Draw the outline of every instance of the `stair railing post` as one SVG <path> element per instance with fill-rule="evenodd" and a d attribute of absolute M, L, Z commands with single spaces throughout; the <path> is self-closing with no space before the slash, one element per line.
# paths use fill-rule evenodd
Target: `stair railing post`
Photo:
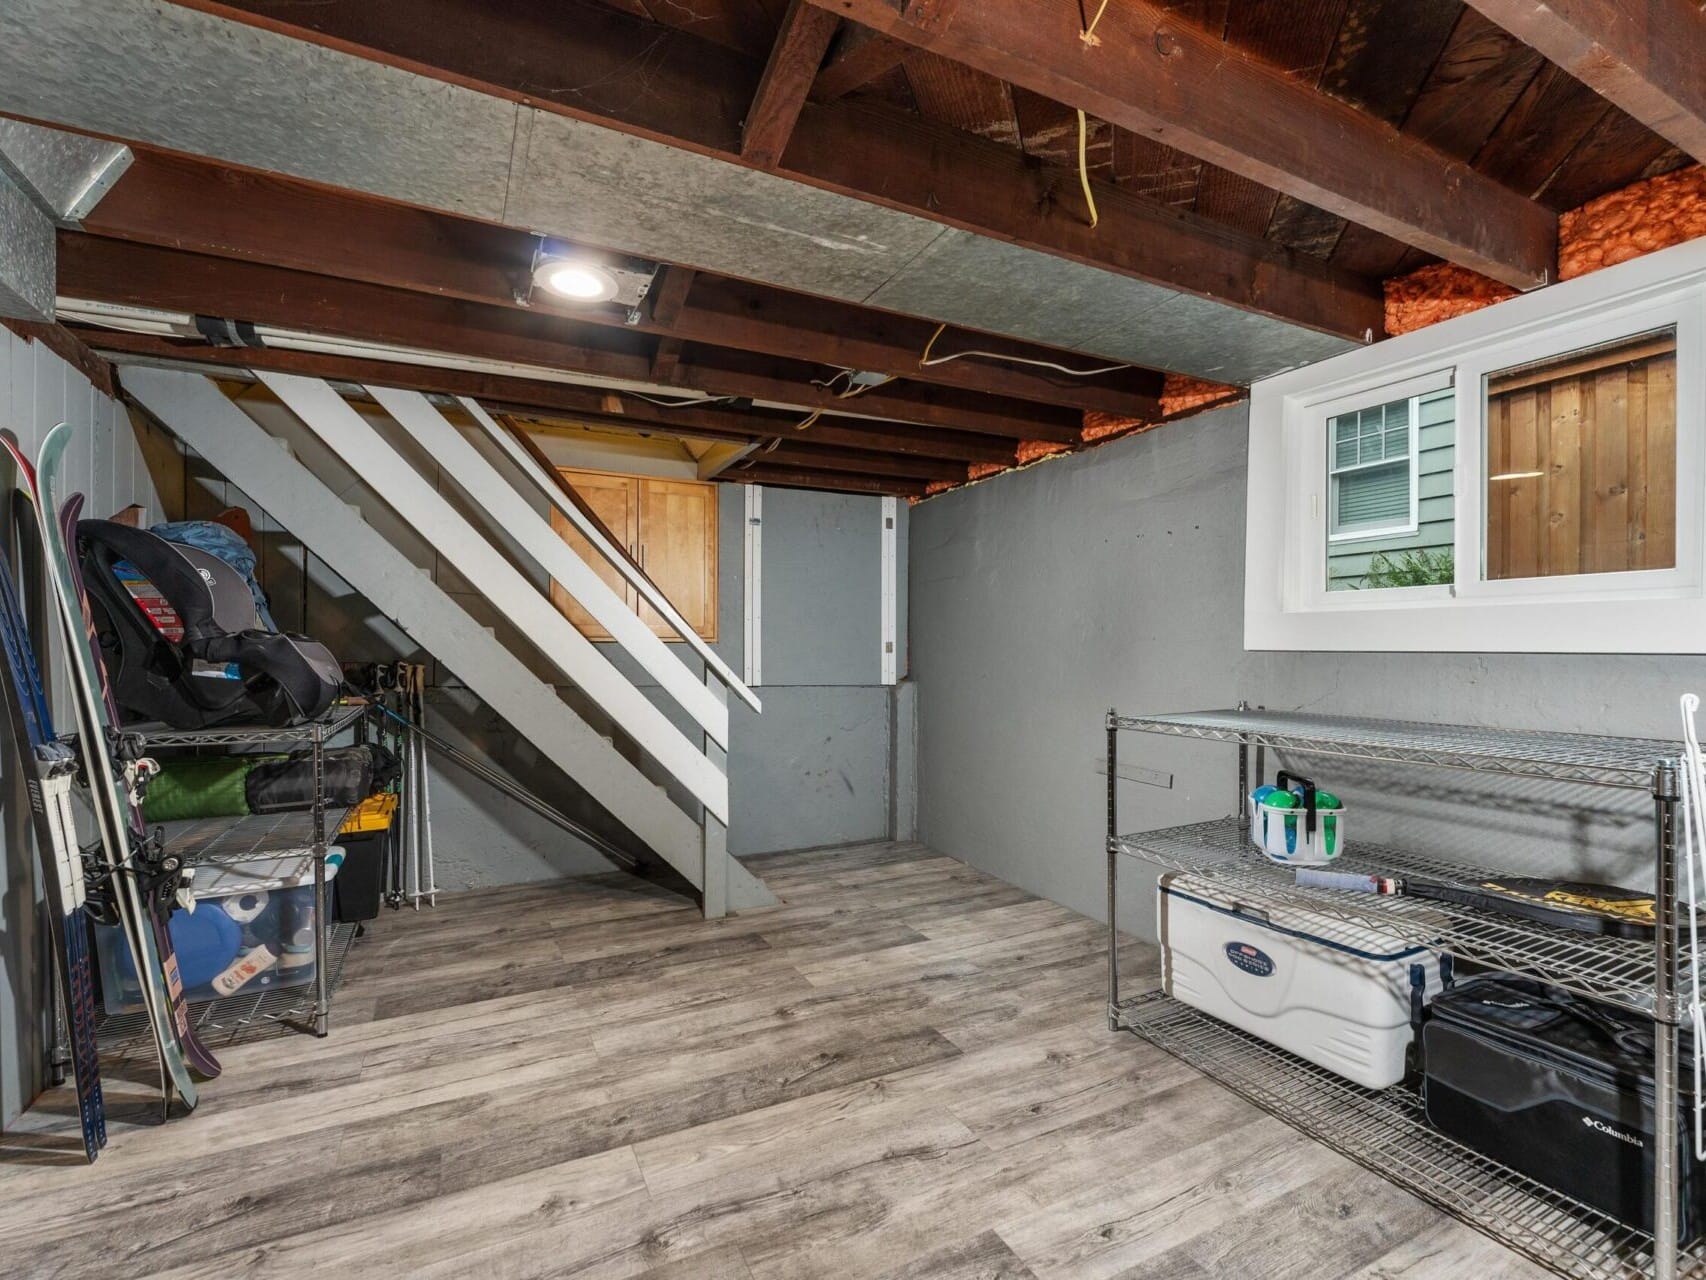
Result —
<path fill-rule="evenodd" d="M 702 908 L 705 919 L 721 918 L 726 915 L 728 907 L 728 861 L 726 825 L 708 809 L 701 808 L 703 855 Z M 703 745 L 707 759 L 727 776 L 727 753 L 708 733 L 703 735 Z M 706 686 L 719 701 L 727 704 L 728 691 L 716 672 L 707 669 L 705 680 Z"/>

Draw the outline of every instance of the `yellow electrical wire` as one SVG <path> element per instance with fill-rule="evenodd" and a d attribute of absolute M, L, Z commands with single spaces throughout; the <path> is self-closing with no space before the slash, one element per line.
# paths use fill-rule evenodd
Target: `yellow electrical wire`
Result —
<path fill-rule="evenodd" d="M 1090 228 L 1095 229 L 1099 221 L 1099 216 L 1092 190 L 1088 171 L 1087 156 L 1087 116 L 1080 108 L 1077 112 L 1079 134 L 1078 155 L 1081 184 L 1087 205 Z"/>
<path fill-rule="evenodd" d="M 944 332 L 947 327 L 946 323 L 941 323 L 937 328 L 927 343 L 919 359 L 919 365 L 922 369 L 928 365 L 934 345 Z"/>
<path fill-rule="evenodd" d="M 1098 225 L 1099 217 L 1090 182 L 1087 159 L 1087 142 L 1088 124 L 1085 112 L 1081 108 L 1077 112 L 1079 135 L 1078 157 L 1081 183 L 1087 206 L 1090 226 L 1093 230 Z M 1080 39 L 1089 47 L 1098 47 L 1100 42 L 1093 32 L 1107 10 L 1109 0 L 1102 0 L 1094 15 L 1080 33 Z"/>
<path fill-rule="evenodd" d="M 1108 7 L 1109 0 L 1102 0 L 1094 16 L 1080 34 L 1080 39 L 1088 45 L 1095 46 L 1100 44 L 1094 34 L 1094 30 Z"/>

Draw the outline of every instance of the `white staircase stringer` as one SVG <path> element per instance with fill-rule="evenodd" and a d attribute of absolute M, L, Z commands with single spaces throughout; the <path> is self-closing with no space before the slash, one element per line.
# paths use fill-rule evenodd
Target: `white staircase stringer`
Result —
<path fill-rule="evenodd" d="M 705 884 L 701 828 L 577 714 L 552 689 L 287 450 L 201 375 L 136 367 L 124 370 L 122 383 L 129 394 L 300 539 L 334 571 L 444 664 L 498 714 L 698 890 Z M 769 895 L 749 872 L 730 865 L 731 902 L 738 882 L 746 894 Z"/>
<path fill-rule="evenodd" d="M 728 747 L 729 719 L 727 707 L 652 630 L 635 609 L 614 592 L 526 500 L 422 393 L 370 384 L 366 388 L 380 406 L 418 442 L 466 494 L 483 509 L 527 555 L 548 572 L 705 731 L 718 747 Z"/>
<path fill-rule="evenodd" d="M 722 821 L 728 818 L 728 790 L 726 777 L 669 717 L 588 641 L 535 584 L 523 575 L 366 421 L 331 385 L 321 379 L 257 370 L 254 375 L 353 470 L 407 524 L 423 538 L 545 657 L 567 679 L 602 709 L 646 753 Z"/>

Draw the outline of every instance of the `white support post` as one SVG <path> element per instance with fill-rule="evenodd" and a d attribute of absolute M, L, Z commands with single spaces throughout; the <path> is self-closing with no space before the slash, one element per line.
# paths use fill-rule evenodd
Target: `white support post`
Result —
<path fill-rule="evenodd" d="M 897 681 L 898 654 L 897 649 L 897 538 L 898 500 L 893 497 L 882 497 L 881 505 L 881 684 L 894 685 Z"/>
<path fill-rule="evenodd" d="M 702 912 L 705 919 L 722 918 L 729 908 L 729 861 L 726 823 L 706 809 L 702 815 L 703 861 Z M 727 753 L 707 736 L 704 745 L 707 756 L 721 771 L 727 772 Z M 726 702 L 727 692 L 713 673 L 707 672 L 706 685 L 716 697 Z"/>
<path fill-rule="evenodd" d="M 743 552 L 744 562 L 744 624 L 743 647 L 745 684 L 756 687 L 762 685 L 762 486 L 749 485 L 744 490 Z"/>

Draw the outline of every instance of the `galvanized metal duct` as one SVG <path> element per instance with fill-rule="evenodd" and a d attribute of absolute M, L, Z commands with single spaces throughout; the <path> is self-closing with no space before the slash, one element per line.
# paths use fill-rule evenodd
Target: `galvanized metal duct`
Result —
<path fill-rule="evenodd" d="M 127 147 L 73 133 L 0 118 L 0 316 L 48 323 L 54 318 L 55 270 L 55 224 L 74 225 L 88 213 L 128 166 L 132 155 Z"/>

